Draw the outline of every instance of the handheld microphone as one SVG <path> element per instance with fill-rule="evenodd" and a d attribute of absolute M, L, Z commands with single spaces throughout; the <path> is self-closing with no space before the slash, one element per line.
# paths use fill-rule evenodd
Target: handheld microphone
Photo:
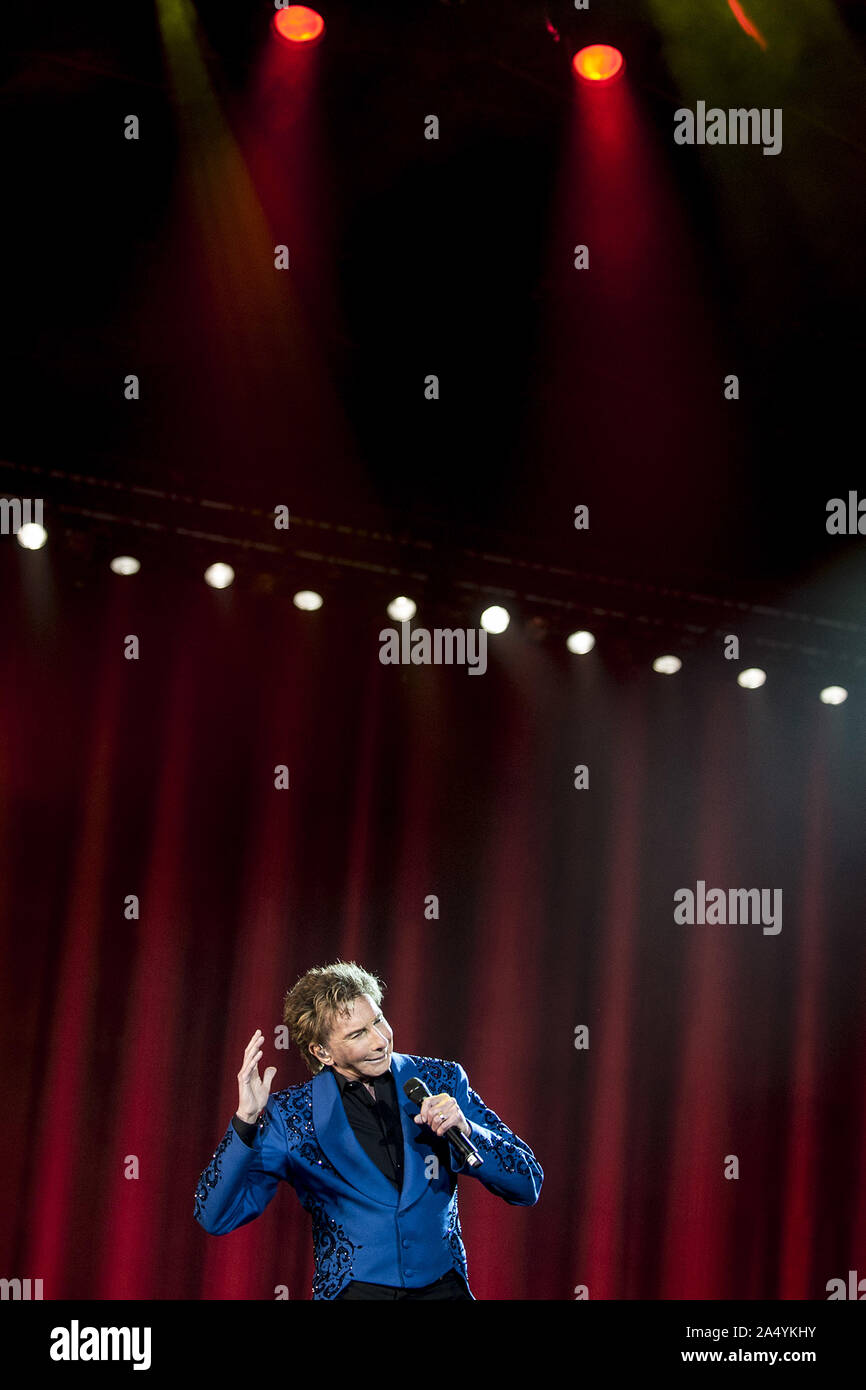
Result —
<path fill-rule="evenodd" d="M 448 1139 L 452 1147 L 466 1160 L 467 1166 L 476 1168 L 482 1165 L 483 1161 L 473 1143 L 456 1128 L 447 1130 L 444 1137 Z M 432 1094 L 424 1082 L 419 1078 L 415 1077 L 405 1082 L 403 1088 L 408 1098 L 421 1108 L 423 1100 Z"/>

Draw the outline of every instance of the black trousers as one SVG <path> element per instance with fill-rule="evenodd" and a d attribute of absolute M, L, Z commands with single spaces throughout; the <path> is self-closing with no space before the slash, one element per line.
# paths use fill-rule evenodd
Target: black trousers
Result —
<path fill-rule="evenodd" d="M 433 1283 L 419 1288 L 405 1288 L 354 1281 L 350 1282 L 335 1301 L 410 1299 L 451 1300 L 460 1299 L 474 1301 L 463 1278 L 453 1269 Z"/>

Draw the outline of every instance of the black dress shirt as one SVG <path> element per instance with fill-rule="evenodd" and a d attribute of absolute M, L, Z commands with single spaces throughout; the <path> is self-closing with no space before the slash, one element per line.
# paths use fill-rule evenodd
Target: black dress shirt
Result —
<path fill-rule="evenodd" d="M 366 1154 L 399 1191 L 402 1187 L 404 1159 L 402 1127 L 393 1073 L 389 1067 L 385 1073 L 370 1079 L 375 1091 L 375 1100 L 362 1081 L 351 1081 L 332 1069 L 340 1091 L 345 1114 L 356 1138 Z M 257 1126 L 242 1120 L 235 1114 L 231 1123 L 244 1143 L 251 1147 Z"/>

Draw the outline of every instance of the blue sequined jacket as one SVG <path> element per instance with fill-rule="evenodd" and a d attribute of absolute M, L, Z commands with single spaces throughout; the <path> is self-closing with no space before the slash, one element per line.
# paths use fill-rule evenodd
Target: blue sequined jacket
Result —
<path fill-rule="evenodd" d="M 270 1095 L 251 1147 L 244 1143 L 230 1125 L 195 1189 L 195 1219 L 211 1234 L 223 1235 L 257 1218 L 273 1197 L 280 1179 L 291 1184 L 311 1217 L 315 1262 L 312 1299 L 334 1300 L 351 1280 L 411 1288 L 427 1286 L 453 1268 L 469 1283 L 457 1203 L 457 1174 L 475 1178 L 510 1205 L 531 1206 L 538 1200 L 544 1174 L 531 1149 L 503 1123 L 470 1086 L 466 1072 L 458 1062 L 393 1053 L 391 1057 L 404 1138 L 403 1184 L 400 1193 L 364 1152 L 347 1121 L 337 1081 L 327 1068 L 306 1083 Z M 418 1075 L 432 1092 L 453 1094 L 472 1128 L 471 1139 L 483 1160 L 480 1169 L 468 1169 L 451 1151 L 446 1137 L 436 1137 L 427 1126 L 413 1123 L 419 1108 L 404 1095 L 403 1082 Z"/>

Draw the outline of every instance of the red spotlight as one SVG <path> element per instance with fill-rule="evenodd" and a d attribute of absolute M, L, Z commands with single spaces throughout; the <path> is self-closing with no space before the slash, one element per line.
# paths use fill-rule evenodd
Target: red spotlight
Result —
<path fill-rule="evenodd" d="M 311 8 L 301 5 L 293 4 L 277 10 L 272 21 L 275 33 L 281 40 L 294 46 L 314 42 L 320 38 L 324 31 L 325 26 L 322 17 Z"/>
<path fill-rule="evenodd" d="M 624 60 L 620 51 L 614 47 L 602 44 L 594 44 L 579 50 L 571 61 L 575 72 L 583 80 L 597 84 L 609 82 L 622 73 L 624 66 Z"/>

